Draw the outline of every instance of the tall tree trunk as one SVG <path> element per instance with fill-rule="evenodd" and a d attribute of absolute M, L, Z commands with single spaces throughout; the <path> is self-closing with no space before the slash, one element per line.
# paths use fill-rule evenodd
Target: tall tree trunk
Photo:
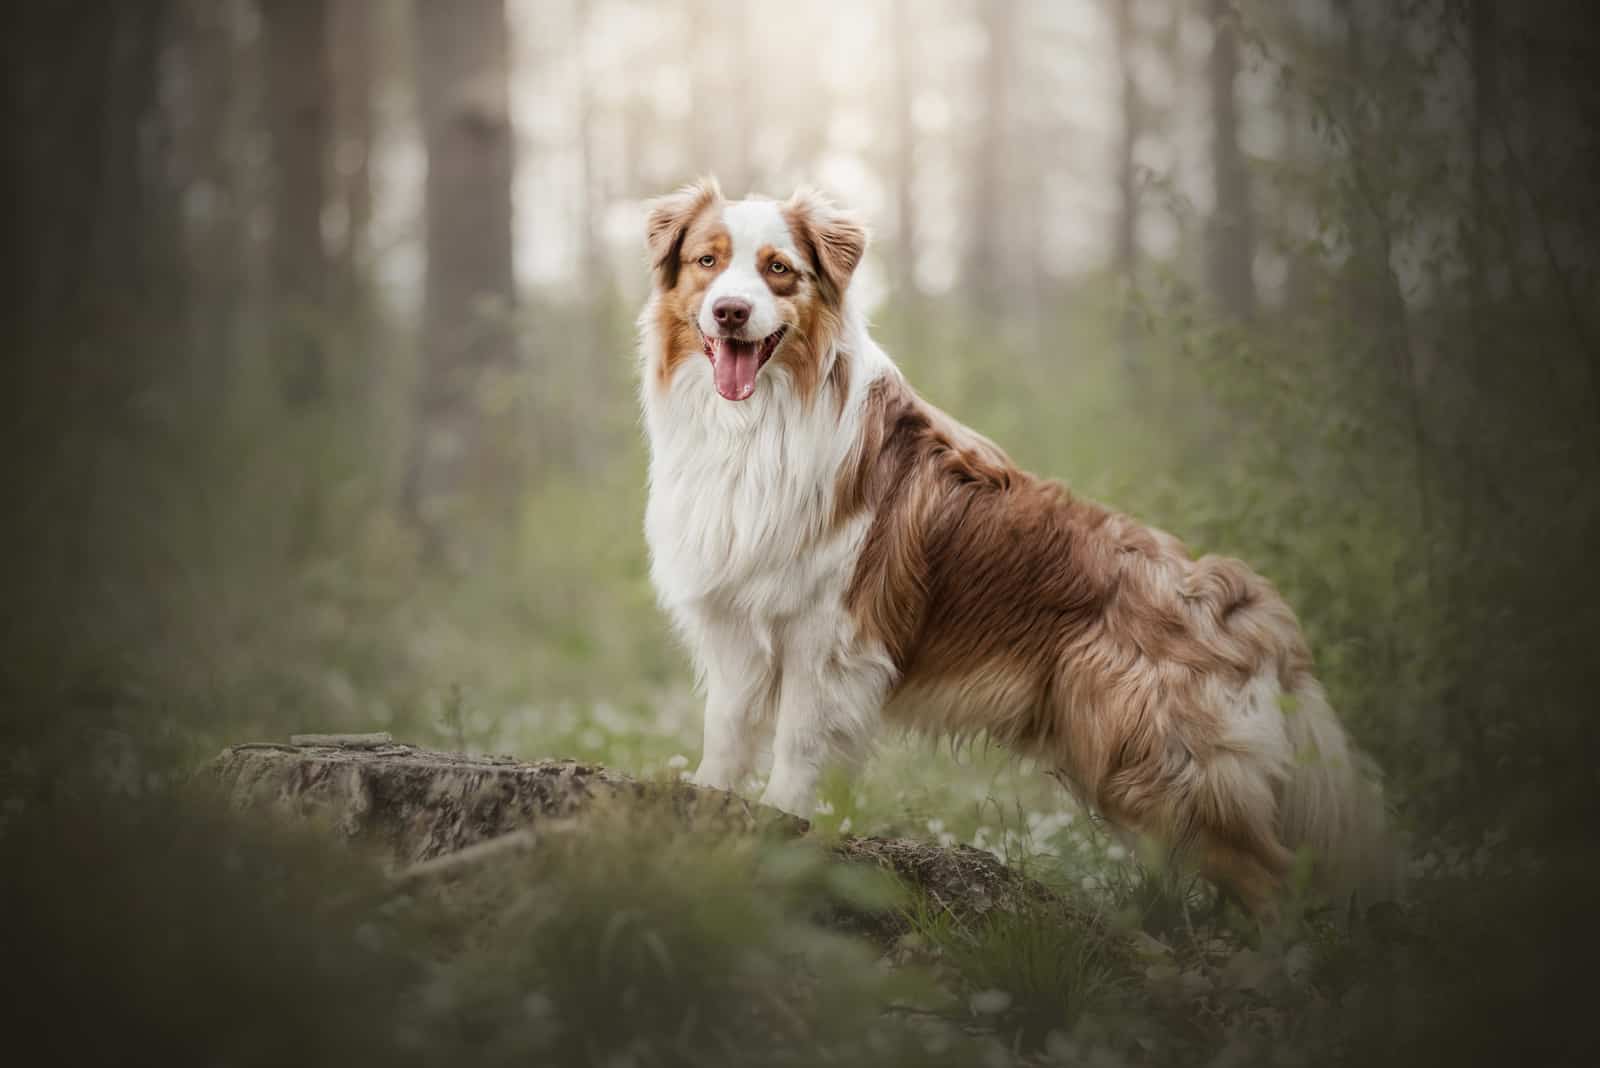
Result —
<path fill-rule="evenodd" d="M 571 15 L 572 38 L 577 44 L 573 91 L 577 121 L 576 144 L 578 167 L 577 254 L 574 259 L 578 269 L 577 290 L 582 317 L 571 340 L 585 353 L 611 352 L 608 330 L 613 304 L 611 273 L 605 258 L 603 241 L 597 223 L 606 197 L 596 157 L 600 109 L 597 105 L 584 45 L 593 29 L 594 0 L 573 0 Z M 583 477 L 597 469 L 601 461 L 596 404 L 613 395 L 611 361 L 602 361 L 598 366 L 574 367 L 594 388 L 568 390 L 559 424 L 559 439 L 540 441 L 541 458 L 558 449 L 566 453 L 571 470 Z M 541 412 L 540 424 L 550 424 Z"/>
<path fill-rule="evenodd" d="M 980 311 L 991 317 L 1003 311 L 1010 272 L 1006 270 L 1007 166 L 1011 80 L 1016 51 L 1014 37 L 1016 0 L 985 0 L 980 6 L 988 47 L 980 73 L 981 123 L 968 172 L 972 187 L 970 196 L 967 277 Z"/>
<path fill-rule="evenodd" d="M 425 188 L 426 269 L 424 295 L 420 418 L 408 481 L 407 506 L 439 549 L 443 522 L 466 494 L 495 491 L 509 494 L 510 443 L 505 440 L 506 425 L 489 426 L 483 400 L 490 392 L 504 395 L 519 364 L 512 316 L 515 306 L 512 200 L 514 145 L 509 106 L 508 28 L 504 0 L 415 1 L 420 106 L 428 167 Z"/>
<path fill-rule="evenodd" d="M 1237 319 L 1248 319 L 1255 313 L 1256 297 L 1252 273 L 1255 241 L 1249 173 L 1238 141 L 1239 121 L 1235 86 L 1239 70 L 1237 18 L 1229 0 L 1209 0 L 1209 13 L 1215 37 L 1208 70 L 1212 113 L 1212 157 L 1216 207 L 1211 224 L 1209 254 L 1212 288 L 1222 308 Z"/>
<path fill-rule="evenodd" d="M 1117 153 L 1118 210 L 1115 217 L 1113 249 L 1115 269 L 1122 278 L 1131 280 L 1137 263 L 1137 231 L 1139 210 L 1137 180 L 1134 155 L 1137 141 L 1142 131 L 1142 112 L 1133 61 L 1135 36 L 1134 19 L 1134 0 L 1113 0 L 1114 40 L 1120 67 L 1120 115 L 1122 126 Z"/>
<path fill-rule="evenodd" d="M 37 585 L 34 573 L 12 587 L 9 572 L 24 560 L 62 578 L 103 574 L 108 524 L 127 518 L 112 503 L 122 498 L 128 465 L 108 463 L 113 450 L 134 446 L 152 428 L 140 401 L 152 395 L 172 397 L 172 353 L 183 348 L 183 262 L 171 172 L 170 131 L 161 112 L 162 54 L 171 42 L 173 12 L 168 2 L 110 6 L 97 0 L 62 0 L 46 5 L 9 5 L 1 33 L 12 185 L 6 200 L 13 263 L 24 265 L 6 295 L 19 303 L 0 380 L 0 487 L 14 516 L 48 517 L 48 521 L 14 521 L 0 528 L 0 587 L 19 590 Z M 54 607 L 67 593 L 48 590 Z"/>
<path fill-rule="evenodd" d="M 1387 359 L 1396 390 L 1405 397 L 1413 442 L 1419 529 L 1424 553 L 1424 582 L 1432 591 L 1437 570 L 1429 455 L 1429 435 L 1412 348 L 1407 308 L 1394 267 L 1392 227 L 1388 207 L 1381 190 L 1389 187 L 1384 174 L 1386 154 L 1392 150 L 1386 135 L 1384 107 L 1368 107 L 1362 88 L 1371 84 L 1362 14 L 1354 0 L 1342 0 L 1340 5 L 1345 21 L 1346 82 L 1349 87 L 1345 135 L 1349 143 L 1349 168 L 1357 202 L 1352 205 L 1352 255 L 1345 271 L 1351 322 L 1375 324 L 1376 355 Z M 1376 9 L 1381 42 L 1395 27 L 1382 25 L 1386 10 Z"/>
<path fill-rule="evenodd" d="M 579 217 L 577 221 L 579 288 L 580 299 L 592 304 L 601 299 L 609 284 L 609 277 L 603 261 L 603 244 L 596 224 L 605 195 L 595 158 L 596 126 L 599 114 L 588 66 L 581 58 L 586 54 L 583 46 L 591 31 L 594 6 L 592 0 L 573 0 L 571 23 L 573 38 L 578 44 L 578 60 L 575 64 L 573 93 L 577 120 L 577 145 L 579 197 Z"/>
<path fill-rule="evenodd" d="M 176 218 L 177 192 L 171 184 L 170 130 L 161 111 L 161 53 L 169 45 L 174 13 L 167 2 L 109 6 L 89 0 L 64 0 L 11 13 L 5 69 L 12 123 L 7 135 L 15 185 L 10 198 L 18 262 L 26 265 L 16 289 L 22 305 L 20 339 L 24 353 L 49 355 L 45 364 L 32 368 L 57 381 L 59 401 L 85 400 L 103 418 L 128 413 L 127 399 L 143 387 L 182 338 L 182 263 Z"/>
<path fill-rule="evenodd" d="M 891 168 L 895 183 L 895 212 L 898 248 L 896 258 L 896 295 L 913 324 L 916 320 L 914 305 L 917 301 L 916 263 L 918 247 L 914 190 L 916 177 L 916 136 L 913 109 L 915 91 L 912 49 L 917 37 L 910 9 L 910 0 L 892 0 L 890 31 L 893 54 L 894 159 Z"/>
<path fill-rule="evenodd" d="M 322 233 L 331 124 L 329 105 L 331 95 L 327 0 L 267 0 L 262 6 L 266 58 L 268 127 L 271 136 L 274 179 L 271 194 L 273 224 L 269 258 L 270 291 L 275 319 L 276 350 L 281 364 L 280 386 L 285 400 L 292 408 L 302 409 L 318 403 L 326 392 L 327 330 L 329 286 L 332 275 Z"/>
<path fill-rule="evenodd" d="M 186 188 L 185 243 L 189 335 L 187 349 L 192 405 L 226 419 L 228 393 L 236 360 L 247 281 L 245 222 L 247 216 L 240 182 L 242 52 L 234 6 L 209 0 L 183 0 L 179 10 L 177 36 L 179 61 L 177 175 Z"/>
<path fill-rule="evenodd" d="M 1133 56 L 1135 43 L 1134 0 L 1111 0 L 1113 7 L 1114 42 L 1120 66 L 1120 90 L 1119 99 L 1122 125 L 1117 154 L 1118 209 L 1114 221 L 1113 245 L 1114 269 L 1125 290 L 1118 315 L 1118 342 L 1124 367 L 1132 373 L 1136 362 L 1132 300 L 1138 262 L 1137 236 L 1140 210 L 1138 180 L 1135 161 L 1135 148 L 1143 129 L 1144 115 L 1134 68 Z"/>
<path fill-rule="evenodd" d="M 332 47 L 333 138 L 330 164 L 332 203 L 337 209 L 339 224 L 331 255 L 337 276 L 337 292 L 340 304 L 353 304 L 358 314 L 366 301 L 371 252 L 372 191 L 370 161 L 374 137 L 374 97 L 376 78 L 376 19 L 369 0 L 333 0 L 330 12 Z"/>

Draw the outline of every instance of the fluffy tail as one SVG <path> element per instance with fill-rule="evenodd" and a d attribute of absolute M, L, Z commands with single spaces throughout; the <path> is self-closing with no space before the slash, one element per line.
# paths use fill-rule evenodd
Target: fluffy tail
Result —
<path fill-rule="evenodd" d="M 1288 782 L 1281 799 L 1279 818 L 1281 840 L 1292 851 L 1308 853 L 1313 861 L 1313 882 L 1319 890 L 1337 897 L 1349 896 L 1362 905 L 1397 897 L 1401 888 L 1401 853 L 1390 829 L 1378 768 L 1349 739 L 1328 702 L 1320 684 L 1308 676 L 1284 703 L 1286 733 L 1295 753 Z"/>

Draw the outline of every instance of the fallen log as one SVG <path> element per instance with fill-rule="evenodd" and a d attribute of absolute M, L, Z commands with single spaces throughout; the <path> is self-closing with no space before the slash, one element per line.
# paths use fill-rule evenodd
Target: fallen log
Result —
<path fill-rule="evenodd" d="M 807 822 L 725 792 L 681 783 L 640 781 L 597 765 L 571 760 L 520 761 L 510 757 L 455 754 L 425 750 L 374 736 L 325 736 L 295 736 L 296 744 L 252 743 L 227 748 L 211 763 L 211 773 L 231 803 L 240 808 L 265 808 L 296 818 L 327 823 L 354 842 L 378 849 L 399 879 L 450 871 L 504 851 L 535 848 L 540 830 L 570 830 L 573 818 L 598 807 L 636 805 L 667 811 L 686 826 L 705 826 L 797 836 L 809 830 Z M 884 868 L 965 922 L 995 910 L 1010 911 L 1056 900 L 1049 890 L 979 849 L 906 839 L 843 837 L 832 846 L 841 858 Z"/>

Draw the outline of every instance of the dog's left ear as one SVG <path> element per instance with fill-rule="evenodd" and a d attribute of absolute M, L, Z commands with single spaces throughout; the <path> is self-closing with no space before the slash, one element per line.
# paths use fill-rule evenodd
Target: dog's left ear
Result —
<path fill-rule="evenodd" d="M 676 285 L 683 239 L 689 227 L 703 209 L 721 199 L 722 195 L 715 177 L 704 177 L 650 203 L 646 229 L 646 243 L 653 267 L 659 271 L 664 288 L 670 290 Z"/>
<path fill-rule="evenodd" d="M 836 208 L 825 196 L 812 189 L 801 189 L 784 206 L 784 214 L 795 237 L 808 254 L 823 284 L 826 297 L 835 303 L 841 301 L 851 278 L 867 247 L 868 233 L 865 227 L 853 216 Z"/>

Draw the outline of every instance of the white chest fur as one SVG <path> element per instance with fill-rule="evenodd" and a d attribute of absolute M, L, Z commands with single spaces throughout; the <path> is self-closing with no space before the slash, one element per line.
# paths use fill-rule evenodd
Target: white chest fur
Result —
<path fill-rule="evenodd" d="M 739 404 L 719 398 L 709 380 L 708 366 L 681 367 L 668 389 L 646 385 L 645 412 L 651 447 L 646 533 L 652 556 L 652 577 L 664 605 L 674 613 L 705 612 L 747 621 L 763 629 L 784 617 L 805 613 L 827 594 L 842 595 L 841 573 L 846 571 L 865 531 L 861 521 L 833 529 L 834 484 L 854 438 L 832 397 L 803 404 L 777 367 L 769 367 L 752 398 Z"/>
<path fill-rule="evenodd" d="M 642 399 L 651 452 L 646 527 L 655 589 L 690 648 L 707 695 L 705 748 L 695 780 L 705 786 L 736 788 L 753 766 L 759 740 L 775 731 L 773 774 L 762 800 L 794 813 L 807 813 L 820 767 L 827 756 L 857 753 L 873 731 L 892 670 L 883 648 L 859 644 L 844 598 L 872 517 L 865 513 L 841 523 L 835 521 L 835 487 L 859 437 L 868 387 L 881 374 L 898 373 L 860 328 L 848 333 L 851 388 L 843 403 L 830 393 L 803 400 L 782 366 L 767 365 L 751 398 L 737 403 L 718 396 L 705 360 L 690 360 L 663 386 L 650 362 L 655 342 L 645 330 Z"/>

